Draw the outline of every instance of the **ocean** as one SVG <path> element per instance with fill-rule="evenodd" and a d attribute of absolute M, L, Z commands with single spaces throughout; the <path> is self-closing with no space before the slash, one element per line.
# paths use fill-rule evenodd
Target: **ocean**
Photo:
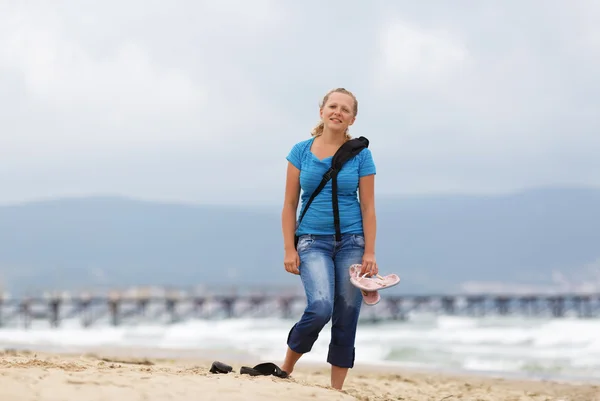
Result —
<path fill-rule="evenodd" d="M 452 372 L 489 374 L 497 376 L 541 379 L 545 378 L 584 381 L 600 381 L 600 319 L 500 317 L 459 317 L 419 313 L 412 313 L 406 321 L 371 321 L 365 318 L 361 320 L 357 334 L 356 349 L 356 364 L 392 366 Z M 0 328 L 0 348 L 67 351 L 91 348 L 152 349 L 168 352 L 192 351 L 200 355 L 204 350 L 213 355 L 223 355 L 223 359 L 232 354 L 246 355 L 259 361 L 281 362 L 285 353 L 287 333 L 295 320 L 268 317 L 247 318 L 191 319 L 171 324 L 155 320 L 130 319 L 115 328 L 102 319 L 89 328 L 83 328 L 77 319 L 64 320 L 59 328 L 50 328 L 47 322 L 38 320 L 28 329 L 16 326 Z M 326 325 L 310 353 L 303 356 L 302 361 L 324 362 L 327 355 L 330 325 Z"/>

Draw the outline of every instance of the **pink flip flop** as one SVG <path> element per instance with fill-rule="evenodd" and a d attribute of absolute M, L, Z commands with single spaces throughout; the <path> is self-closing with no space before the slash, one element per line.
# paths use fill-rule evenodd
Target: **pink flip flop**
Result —
<path fill-rule="evenodd" d="M 360 289 L 362 290 L 360 290 L 363 296 L 363 302 L 367 305 L 371 305 L 369 306 L 375 305 L 380 302 L 381 298 L 381 297 L 378 291 L 367 291 Z"/>
<path fill-rule="evenodd" d="M 369 305 L 374 305 L 380 301 L 380 297 L 378 290 L 389 288 L 398 284 L 400 280 L 399 276 L 395 274 L 391 274 L 384 276 L 377 275 L 373 277 L 367 277 L 366 274 L 361 276 L 360 274 L 361 264 L 353 264 L 349 269 L 351 283 L 362 291 L 364 302 Z"/>

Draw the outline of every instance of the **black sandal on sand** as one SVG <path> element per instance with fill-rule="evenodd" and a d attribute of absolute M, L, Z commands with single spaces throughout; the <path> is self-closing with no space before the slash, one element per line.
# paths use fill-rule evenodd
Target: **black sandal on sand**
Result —
<path fill-rule="evenodd" d="M 210 371 L 212 373 L 219 373 L 226 374 L 232 371 L 232 366 L 226 364 L 222 362 L 216 361 L 214 361 L 211 366 Z"/>
<path fill-rule="evenodd" d="M 251 376 L 266 376 L 271 375 L 282 378 L 287 378 L 288 376 L 287 372 L 281 370 L 278 366 L 273 363 L 268 362 L 266 363 L 262 363 L 257 365 L 252 368 L 246 366 L 242 366 L 240 370 L 240 374 L 248 374 Z"/>

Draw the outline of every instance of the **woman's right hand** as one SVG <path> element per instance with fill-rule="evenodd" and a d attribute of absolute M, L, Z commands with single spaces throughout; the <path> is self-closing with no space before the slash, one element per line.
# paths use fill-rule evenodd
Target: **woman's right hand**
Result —
<path fill-rule="evenodd" d="M 300 261 L 299 256 L 296 249 L 285 250 L 284 262 L 284 266 L 286 271 L 290 273 L 298 275 L 299 273 L 299 269 Z"/>

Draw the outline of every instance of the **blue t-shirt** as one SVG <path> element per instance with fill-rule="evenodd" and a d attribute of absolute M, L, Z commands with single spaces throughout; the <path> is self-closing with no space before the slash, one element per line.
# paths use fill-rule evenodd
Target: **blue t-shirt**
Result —
<path fill-rule="evenodd" d="M 350 159 L 344 164 L 337 177 L 339 214 L 340 218 L 340 233 L 363 234 L 362 215 L 358 198 L 358 192 L 359 178 L 368 175 L 376 174 L 376 170 L 370 149 L 365 148 L 357 155 Z M 332 156 L 320 160 L 312 153 L 311 147 L 315 138 L 310 138 L 294 145 L 286 159 L 300 170 L 300 184 L 302 192 L 300 214 L 304 209 L 306 203 L 320 183 L 324 174 L 331 166 Z M 314 199 L 296 231 L 296 235 L 310 234 L 317 235 L 335 235 L 332 201 L 332 183 L 330 179 L 323 189 Z"/>

